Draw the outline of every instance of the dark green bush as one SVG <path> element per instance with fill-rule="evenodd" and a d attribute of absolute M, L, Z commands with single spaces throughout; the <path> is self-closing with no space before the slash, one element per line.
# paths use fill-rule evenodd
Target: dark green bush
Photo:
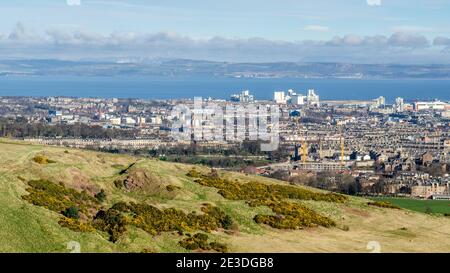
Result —
<path fill-rule="evenodd" d="M 232 218 L 228 215 L 226 215 L 223 220 L 222 222 L 222 226 L 223 228 L 228 230 L 232 228 L 233 226 L 233 222 Z"/>
<path fill-rule="evenodd" d="M 94 198 L 95 197 L 99 202 L 104 202 L 106 199 L 106 194 L 104 190 L 102 189 L 99 193 L 95 194 Z"/>
<path fill-rule="evenodd" d="M 72 206 L 72 207 L 67 208 L 66 210 L 61 213 L 68 218 L 74 219 L 78 219 L 80 218 L 78 208 Z"/>

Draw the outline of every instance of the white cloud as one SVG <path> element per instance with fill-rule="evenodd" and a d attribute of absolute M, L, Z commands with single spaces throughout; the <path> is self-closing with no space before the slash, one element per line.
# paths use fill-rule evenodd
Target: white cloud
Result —
<path fill-rule="evenodd" d="M 429 42 L 425 36 L 412 34 L 411 33 L 397 32 L 390 37 L 388 41 L 389 45 L 394 46 L 401 47 L 416 48 L 425 47 L 429 45 Z"/>
<path fill-rule="evenodd" d="M 367 4 L 370 6 L 381 6 L 382 2 L 381 0 L 367 0 Z"/>
<path fill-rule="evenodd" d="M 72 6 L 80 6 L 81 4 L 81 0 L 66 0 L 67 5 Z"/>
<path fill-rule="evenodd" d="M 275 61 L 316 61 L 368 63 L 393 62 L 404 63 L 418 62 L 429 63 L 433 62 L 440 63 L 448 59 L 447 53 L 442 52 L 442 46 L 447 47 L 450 43 L 446 37 L 437 37 L 432 44 L 425 36 L 412 33 L 399 32 L 389 36 L 380 35 L 364 36 L 351 34 L 342 36 L 336 36 L 329 40 L 306 40 L 290 41 L 270 40 L 262 38 L 236 38 L 216 37 L 199 39 L 171 32 L 148 33 L 126 32 L 114 32 L 110 34 L 102 34 L 84 30 L 70 30 L 62 28 L 51 29 L 41 32 L 29 29 L 24 25 L 19 23 L 9 34 L 0 35 L 0 58 L 33 58 L 37 56 L 44 58 L 95 59 L 100 58 L 175 58 L 200 59 L 222 61 L 258 62 Z"/>
<path fill-rule="evenodd" d="M 303 30 L 309 31 L 320 32 L 327 32 L 331 29 L 330 28 L 326 26 L 316 25 L 308 25 L 304 27 Z"/>

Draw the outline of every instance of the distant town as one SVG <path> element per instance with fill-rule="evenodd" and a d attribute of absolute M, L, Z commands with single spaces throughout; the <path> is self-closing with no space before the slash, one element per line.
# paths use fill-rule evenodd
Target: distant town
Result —
<path fill-rule="evenodd" d="M 247 173 L 257 174 L 348 194 L 379 196 L 391 196 L 427 199 L 450 199 L 450 135 L 450 102 L 437 100 L 431 101 L 408 101 L 399 97 L 390 105 L 383 96 L 367 101 L 322 101 L 317 91 L 311 89 L 304 92 L 292 90 L 274 92 L 272 101 L 258 101 L 248 89 L 231 95 L 229 100 L 206 98 L 201 100 L 215 103 L 222 108 L 233 106 L 259 104 L 276 106 L 280 109 L 279 128 L 279 147 L 277 151 L 264 152 L 259 149 L 260 141 L 247 139 L 231 140 L 226 137 L 222 140 L 193 139 L 189 141 L 173 139 L 172 124 L 178 119 L 171 113 L 174 107 L 181 104 L 193 107 L 194 99 L 151 100 L 60 97 L 0 97 L 0 137 L 22 139 L 30 143 L 74 147 L 155 157 L 161 160 L 208 165 L 212 167 L 237 170 Z M 249 120 L 248 113 L 234 114 L 233 119 Z M 235 131 L 245 130 L 235 122 Z"/>

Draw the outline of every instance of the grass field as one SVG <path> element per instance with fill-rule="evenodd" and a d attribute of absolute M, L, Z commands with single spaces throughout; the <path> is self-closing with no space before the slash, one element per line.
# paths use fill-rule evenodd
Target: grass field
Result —
<path fill-rule="evenodd" d="M 383 197 L 379 198 L 372 198 L 373 200 L 382 201 L 387 201 L 400 207 L 406 209 L 419 212 L 425 213 L 450 214 L 450 201 L 446 200 L 420 200 L 414 199 L 398 198 L 394 198 Z"/>
<path fill-rule="evenodd" d="M 81 150 L 32 145 L 0 138 L 0 252 L 68 252 L 67 243 L 73 241 L 80 242 L 83 252 L 139 252 L 148 247 L 156 252 L 187 252 L 177 244 L 181 237 L 175 233 L 164 233 L 154 236 L 131 226 L 117 243 L 108 242 L 108 236 L 102 232 L 84 233 L 75 232 L 58 225 L 59 215 L 42 207 L 37 207 L 23 200 L 22 196 L 27 194 L 25 181 L 36 179 L 46 179 L 76 189 L 90 189 L 96 192 L 100 189 L 104 189 L 107 195 L 106 208 L 119 201 L 134 202 L 144 202 L 160 208 L 177 208 L 187 212 L 198 211 L 203 203 L 210 203 L 220 208 L 230 215 L 239 228 L 235 233 L 231 234 L 218 230 L 211 233 L 210 238 L 227 245 L 231 252 L 371 252 L 367 248 L 368 242 L 377 241 L 382 245 L 382 252 L 448 252 L 450 248 L 450 217 L 420 213 L 412 210 L 398 210 L 368 206 L 369 199 L 350 197 L 348 202 L 341 204 L 312 201 L 302 201 L 306 206 L 334 220 L 338 226 L 331 228 L 310 228 L 299 230 L 280 230 L 257 224 L 253 219 L 256 214 L 267 214 L 271 211 L 266 207 L 251 208 L 243 201 L 227 200 L 217 193 L 217 189 L 201 186 L 185 175 L 193 166 L 122 155 L 118 155 Z M 120 175 L 120 170 L 134 163 L 136 168 L 145 170 L 154 177 L 155 185 L 146 192 L 126 192 L 116 188 L 113 183 Z M 242 183 L 253 181 L 264 183 L 284 183 L 272 179 L 232 172 L 219 172 L 228 179 Z M 37 155 L 44 155 L 56 163 L 43 165 L 37 164 L 32 159 Z M 435 212 L 445 212 L 444 201 L 437 206 L 441 209 L 430 207 Z M 168 184 L 180 188 L 174 192 L 164 191 Z M 209 172 L 210 168 L 197 166 L 198 171 Z"/>

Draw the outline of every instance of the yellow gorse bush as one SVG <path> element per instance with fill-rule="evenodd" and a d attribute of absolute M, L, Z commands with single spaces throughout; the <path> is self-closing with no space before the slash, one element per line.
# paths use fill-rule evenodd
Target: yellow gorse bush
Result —
<path fill-rule="evenodd" d="M 218 193 L 227 199 L 234 200 L 245 200 L 251 207 L 262 206 L 267 206 L 277 215 L 257 215 L 254 220 L 258 223 L 262 224 L 266 224 L 279 229 L 296 229 L 319 226 L 330 227 L 337 225 L 334 221 L 322 215 L 307 207 L 297 203 L 288 201 L 290 199 L 320 201 L 342 203 L 348 200 L 346 196 L 334 193 L 319 193 L 293 186 L 272 184 L 267 184 L 256 182 L 241 183 L 232 181 L 222 178 L 214 171 L 206 175 L 199 172 L 194 168 L 187 173 L 188 177 L 194 178 L 194 182 L 204 186 L 213 187 L 219 189 Z"/>

